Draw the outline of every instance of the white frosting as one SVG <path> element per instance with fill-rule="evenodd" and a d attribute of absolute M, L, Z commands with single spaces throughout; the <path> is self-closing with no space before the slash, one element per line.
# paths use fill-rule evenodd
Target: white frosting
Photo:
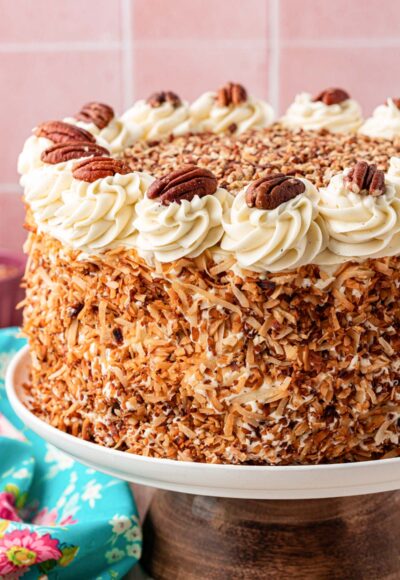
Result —
<path fill-rule="evenodd" d="M 153 253 L 159 262 L 169 262 L 184 257 L 196 257 L 204 251 L 218 243 L 223 234 L 222 222 L 223 216 L 229 209 L 232 202 L 232 196 L 225 190 L 220 188 L 212 195 L 207 195 L 203 197 L 195 196 L 191 201 L 183 200 L 179 203 L 175 202 L 168 205 L 163 205 L 157 200 L 151 200 L 146 197 L 137 204 L 137 218 L 135 222 L 135 226 L 139 232 L 137 243 L 140 250 Z"/>
<path fill-rule="evenodd" d="M 43 137 L 38 137 L 35 135 L 31 135 L 24 143 L 23 149 L 18 158 L 18 173 L 22 176 L 20 182 L 23 187 L 25 184 L 25 176 L 31 171 L 41 167 L 45 164 L 41 160 L 41 155 L 45 150 L 53 145 L 52 141 Z"/>
<path fill-rule="evenodd" d="M 271 106 L 267 102 L 250 97 L 244 102 L 237 105 L 219 106 L 216 101 L 217 94 L 214 92 L 206 92 L 197 99 L 190 107 L 190 116 L 193 124 L 198 131 L 209 131 L 215 133 L 221 133 L 229 131 L 229 127 L 233 125 L 237 127 L 235 133 L 239 134 L 249 129 L 263 128 L 273 123 L 274 119 L 274 112 Z"/>
<path fill-rule="evenodd" d="M 339 104 L 327 105 L 321 101 L 313 101 L 310 93 L 300 93 L 295 99 L 286 112 L 285 116 L 281 118 L 281 123 L 285 126 L 291 129 L 317 130 L 326 129 L 333 133 L 346 132 L 356 132 L 362 122 L 362 113 L 359 105 L 354 99 L 348 99 Z"/>
<path fill-rule="evenodd" d="M 121 119 L 125 124 L 130 125 L 139 126 L 141 131 L 141 139 L 148 141 L 158 141 L 173 135 L 177 136 L 182 135 L 191 131 L 188 102 L 182 102 L 181 106 L 175 107 L 169 102 L 165 102 L 158 107 L 152 107 L 144 100 L 139 100 L 129 109 L 122 115 Z"/>
<path fill-rule="evenodd" d="M 318 202 L 319 212 L 329 237 L 327 250 L 318 256 L 317 263 L 325 265 L 338 264 L 351 259 L 365 259 L 395 255 L 400 253 L 400 199 L 396 197 L 396 192 L 393 184 L 386 182 L 386 193 L 379 196 L 364 195 L 356 194 L 347 189 L 344 179 L 347 171 L 336 175 L 332 178 L 327 188 L 322 188 L 319 193 L 320 197 Z"/>
<path fill-rule="evenodd" d="M 100 130 L 94 123 L 88 123 L 71 118 L 64 119 L 64 121 L 82 128 L 88 131 L 95 136 L 98 144 L 109 150 L 112 155 L 123 152 L 128 147 L 134 144 L 141 137 L 141 128 L 134 123 L 129 123 L 115 117 L 110 122 L 107 126 Z"/>
<path fill-rule="evenodd" d="M 70 188 L 63 191 L 61 196 L 62 204 L 55 213 L 54 218 L 48 221 L 47 230 L 56 238 L 74 248 L 90 253 L 96 252 L 119 246 L 131 247 L 135 245 L 137 234 L 134 223 L 136 216 L 136 204 L 142 198 L 153 180 L 152 176 L 143 173 L 135 172 L 124 175 L 118 174 L 90 183 L 73 179 Z"/>
<path fill-rule="evenodd" d="M 398 197 L 400 194 L 400 157 L 391 157 L 390 159 L 388 171 L 386 175 L 386 182 L 393 184 L 396 189 Z"/>
<path fill-rule="evenodd" d="M 389 98 L 386 104 L 378 106 L 374 111 L 372 117 L 368 118 L 359 130 L 360 133 L 374 138 L 381 138 L 392 139 L 400 135 L 400 109 L 394 104 L 393 100 Z"/>
<path fill-rule="evenodd" d="M 317 213 L 313 200 L 317 198 L 317 192 L 315 188 L 309 181 L 301 179 L 306 186 L 305 192 L 272 210 L 265 210 L 249 207 L 246 202 L 246 188 L 241 191 L 235 199 L 230 212 L 223 221 L 223 225 L 225 233 L 221 243 L 222 249 L 233 252 L 240 267 L 257 272 L 275 272 L 291 268 L 295 268 L 308 263 L 312 263 L 316 255 L 324 249 L 325 242 L 323 232 L 315 220 Z"/>

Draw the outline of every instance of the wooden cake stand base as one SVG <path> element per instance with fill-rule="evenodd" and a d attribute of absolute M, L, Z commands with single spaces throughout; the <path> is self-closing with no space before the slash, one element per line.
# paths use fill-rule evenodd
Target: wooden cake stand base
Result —
<path fill-rule="evenodd" d="M 144 546 L 143 565 L 153 579 L 174 580 L 292 579 L 395 580 L 400 579 L 400 491 L 360 496 L 328 499 L 293 500 L 253 500 L 218 498 L 163 491 L 156 491 L 144 525 Z"/>

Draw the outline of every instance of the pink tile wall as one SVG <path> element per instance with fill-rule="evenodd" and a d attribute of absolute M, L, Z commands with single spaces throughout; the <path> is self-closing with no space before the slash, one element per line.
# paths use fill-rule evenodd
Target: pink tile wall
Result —
<path fill-rule="evenodd" d="M 32 126 L 45 119 L 61 117 L 75 111 L 85 101 L 95 99 L 109 101 L 118 111 L 127 107 L 134 98 L 144 97 L 156 89 L 170 88 L 189 99 L 228 80 L 242 81 L 251 92 L 268 99 L 281 113 L 299 90 L 315 92 L 328 85 L 343 85 L 362 103 L 366 114 L 389 95 L 400 96 L 399 74 L 400 46 L 400 0 L 337 0 L 333 2 L 313 0 L 87 0 L 69 0 L 65 2 L 50 0 L 0 0 L 0 82 L 1 92 L 0 123 L 0 244 L 20 245 L 21 229 L 13 225 L 22 221 L 22 212 L 14 207 L 17 202 L 18 180 L 15 168 L 17 155 Z"/>

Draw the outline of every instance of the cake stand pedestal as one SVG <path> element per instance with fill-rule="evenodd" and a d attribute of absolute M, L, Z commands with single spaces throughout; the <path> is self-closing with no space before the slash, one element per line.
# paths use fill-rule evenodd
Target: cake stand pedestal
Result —
<path fill-rule="evenodd" d="M 207 497 L 166 491 L 157 491 L 152 501 L 144 526 L 144 544 L 143 565 L 154 580 L 241 579 L 245 580 L 272 579 L 331 579 L 394 580 L 400 578 L 400 491 L 340 498 L 297 500 L 257 500 Z"/>

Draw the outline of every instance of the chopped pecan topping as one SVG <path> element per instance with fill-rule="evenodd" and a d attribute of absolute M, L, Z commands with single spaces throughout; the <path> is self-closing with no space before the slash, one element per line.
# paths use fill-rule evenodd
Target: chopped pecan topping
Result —
<path fill-rule="evenodd" d="M 305 191 L 305 184 L 300 180 L 290 176 L 280 173 L 265 176 L 255 181 L 249 185 L 246 191 L 246 202 L 249 207 L 255 207 L 258 209 L 271 210 L 276 208 L 283 203 L 289 201 Z"/>
<path fill-rule="evenodd" d="M 112 331 L 114 338 L 118 345 L 123 343 L 123 335 L 122 331 L 119 327 L 115 327 Z"/>
<path fill-rule="evenodd" d="M 44 137 L 56 143 L 87 142 L 96 143 L 93 135 L 84 129 L 81 128 L 62 121 L 49 121 L 41 124 L 35 128 L 34 133 L 37 137 Z"/>
<path fill-rule="evenodd" d="M 392 100 L 395 106 L 399 109 L 400 109 L 400 98 L 392 98 Z"/>
<path fill-rule="evenodd" d="M 103 147 L 94 143 L 80 142 L 73 142 L 71 143 L 57 143 L 45 150 L 41 155 L 41 161 L 48 164 L 56 164 L 84 157 L 103 156 L 109 156 L 109 151 Z"/>
<path fill-rule="evenodd" d="M 384 194 L 386 189 L 385 182 L 385 176 L 383 170 L 378 170 L 375 164 L 369 164 L 365 161 L 358 161 L 345 178 L 349 190 L 357 194 L 368 194 L 372 196 L 378 196 Z"/>
<path fill-rule="evenodd" d="M 171 91 L 161 91 L 152 94 L 147 100 L 147 102 L 151 107 L 155 108 L 159 107 L 166 102 L 171 104 L 175 108 L 179 107 L 182 103 L 180 97 L 175 93 Z"/>
<path fill-rule="evenodd" d="M 239 105 L 247 100 L 247 92 L 245 88 L 241 85 L 236 83 L 229 82 L 218 90 L 216 99 L 218 106 L 225 107 L 231 105 Z"/>
<path fill-rule="evenodd" d="M 213 173 L 206 169 L 201 168 L 194 165 L 185 165 L 180 168 L 154 181 L 147 192 L 148 199 L 158 199 L 164 206 L 174 202 L 180 203 L 183 200 L 191 201 L 196 195 L 200 197 L 213 194 L 217 189 L 218 184 L 217 179 Z"/>
<path fill-rule="evenodd" d="M 131 172 L 129 168 L 123 161 L 108 157 L 90 157 L 82 161 L 75 165 L 72 174 L 74 178 L 83 181 L 90 183 L 103 178 L 117 174 L 126 174 Z"/>
<path fill-rule="evenodd" d="M 319 94 L 313 99 L 314 102 L 318 101 L 322 101 L 324 104 L 328 105 L 339 104 L 350 98 L 350 96 L 345 90 L 338 88 L 330 88 L 323 91 Z"/>
<path fill-rule="evenodd" d="M 83 106 L 79 112 L 74 116 L 78 121 L 82 121 L 86 123 L 94 123 L 100 130 L 106 127 L 111 121 L 114 117 L 114 110 L 108 105 L 103 103 L 95 102 L 89 102 Z"/>

